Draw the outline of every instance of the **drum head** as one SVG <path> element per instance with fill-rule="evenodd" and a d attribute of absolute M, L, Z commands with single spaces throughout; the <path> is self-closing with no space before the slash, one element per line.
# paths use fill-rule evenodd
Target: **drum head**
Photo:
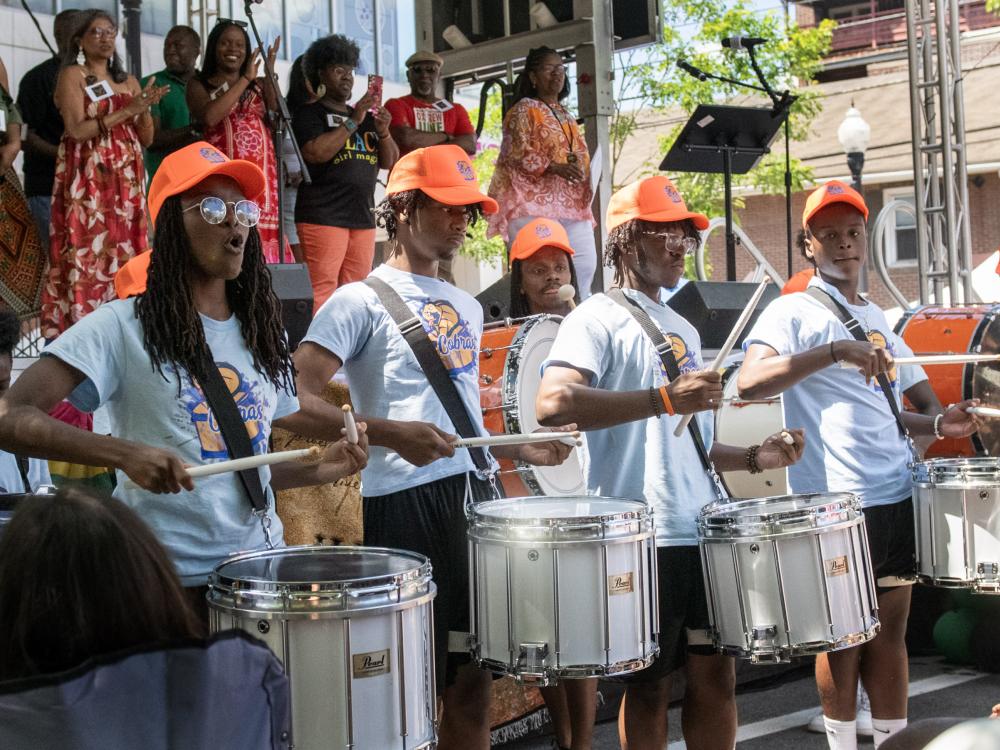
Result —
<path fill-rule="evenodd" d="M 649 512 L 647 504 L 642 501 L 581 495 L 555 498 L 541 497 L 515 498 L 477 504 L 474 509 L 477 516 L 518 521 L 615 517 L 627 513 L 645 514 Z"/>
<path fill-rule="evenodd" d="M 914 464 L 912 474 L 914 482 L 922 484 L 955 484 L 963 486 L 1000 486 L 1000 458 L 992 457 L 975 457 L 973 458 L 938 458 Z"/>
<path fill-rule="evenodd" d="M 737 535 L 773 527 L 774 532 L 794 531 L 837 523 L 860 515 L 860 504 L 856 496 L 847 492 L 793 495 L 714 502 L 703 507 L 698 524 L 704 528 L 731 531 Z"/>
<path fill-rule="evenodd" d="M 216 569 L 217 576 L 236 581 L 292 585 L 309 584 L 361 584 L 402 575 L 419 569 L 428 562 L 422 555 L 399 550 L 368 548 L 317 546 L 284 548 L 238 556 L 223 562 Z"/>
<path fill-rule="evenodd" d="M 517 407 L 506 412 L 506 427 L 508 433 L 530 433 L 540 428 L 536 417 L 535 402 L 541 379 L 541 366 L 548 356 L 557 333 L 561 319 L 548 316 L 539 316 L 524 323 L 515 348 L 508 358 L 504 376 L 506 401 L 515 403 Z M 573 450 L 563 464 L 555 467 L 529 466 L 524 476 L 527 484 L 537 484 L 538 494 L 552 496 L 568 496 L 585 493 L 585 484 L 578 450 Z"/>
<path fill-rule="evenodd" d="M 967 379 L 971 370 L 971 393 L 967 392 L 966 397 L 979 399 L 983 405 L 1000 405 L 1000 361 L 966 365 Z M 999 309 L 995 307 L 984 319 L 976 335 L 972 349 L 985 354 L 1000 354 L 1000 325 L 996 313 Z M 978 434 L 986 453 L 991 456 L 1000 455 L 1000 419 L 984 419 Z"/>

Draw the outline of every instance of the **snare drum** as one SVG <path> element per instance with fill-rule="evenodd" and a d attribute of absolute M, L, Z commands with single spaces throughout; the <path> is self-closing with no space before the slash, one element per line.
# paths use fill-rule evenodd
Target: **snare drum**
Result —
<path fill-rule="evenodd" d="M 1000 593 L 1000 458 L 945 459 L 941 458 L 919 463 L 913 467 L 914 490 L 913 494 L 918 577 L 924 582 L 939 586 L 970 588 L 981 593 Z"/>
<path fill-rule="evenodd" d="M 436 706 L 433 657 L 432 602 L 436 592 L 429 561 L 419 553 L 378 548 L 306 546 L 240 554 L 221 563 L 210 576 L 208 599 L 212 632 L 239 627 L 265 641 L 284 666 L 291 687 L 292 745 L 297 750 L 352 748 L 359 750 L 411 750 L 436 747 Z"/>
<path fill-rule="evenodd" d="M 499 322 L 486 328 L 482 336 L 480 359 L 480 396 L 485 426 L 490 433 L 505 434 L 534 432 L 540 426 L 535 415 L 535 401 L 541 378 L 541 366 L 550 351 L 562 317 L 548 315 L 539 315 L 521 319 Z M 560 466 L 536 466 L 504 459 L 500 460 L 500 480 L 508 497 L 531 495 L 564 496 L 582 494 L 586 489 L 578 451 L 574 450 Z"/>
<path fill-rule="evenodd" d="M 748 658 L 752 662 L 784 662 L 794 657 L 826 652 L 854 646 L 875 637 L 878 627 L 876 590 L 872 572 L 863 515 L 856 496 L 846 493 L 783 496 L 712 503 L 703 509 L 699 518 L 699 541 L 715 646 L 727 654 Z"/>
<path fill-rule="evenodd" d="M 741 362 L 737 362 L 726 369 L 722 375 L 724 399 L 716 413 L 715 440 L 722 444 L 738 446 L 758 445 L 785 427 L 782 396 L 764 399 L 740 399 L 737 388 L 737 379 Z M 773 469 L 755 475 L 745 471 L 721 472 L 721 476 L 732 497 L 749 498 L 788 494 L 787 469 Z"/>
<path fill-rule="evenodd" d="M 896 331 L 916 354 L 933 353 L 1000 353 L 1000 305 L 985 304 L 954 305 L 928 305 L 905 313 L 896 326 Z M 1000 404 L 1000 362 L 930 365 L 924 367 L 931 385 L 942 404 L 946 405 L 971 398 L 981 398 L 984 404 Z M 927 457 L 950 457 L 1000 454 L 1000 423 L 988 419 L 981 431 L 968 438 L 949 438 L 932 442 L 926 452 Z"/>
<path fill-rule="evenodd" d="M 563 677 L 576 678 L 630 673 L 650 665 L 657 652 L 658 611 L 652 510 L 642 501 L 583 496 L 563 498 L 522 498 L 479 503 L 470 512 L 470 579 L 473 605 L 472 624 L 473 655 L 480 665 L 526 682 L 549 684 Z"/>

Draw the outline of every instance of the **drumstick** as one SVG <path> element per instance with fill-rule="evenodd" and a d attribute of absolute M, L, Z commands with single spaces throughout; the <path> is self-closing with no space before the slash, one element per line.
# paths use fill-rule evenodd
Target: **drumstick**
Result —
<path fill-rule="evenodd" d="M 768 276 L 765 276 L 758 286 L 710 367 L 709 371 L 718 371 L 721 367 L 735 345 L 736 341 L 742 333 L 771 280 Z M 674 431 L 675 437 L 680 437 L 688 426 L 694 414 L 687 414 L 682 419 Z"/>
<path fill-rule="evenodd" d="M 350 404 L 344 404 L 342 407 L 344 419 L 346 434 L 348 442 L 352 444 L 356 444 L 359 442 L 359 438 L 356 424 Z"/>
<path fill-rule="evenodd" d="M 230 460 L 212 464 L 206 464 L 187 467 L 187 473 L 192 477 L 196 478 L 272 465 L 310 457 L 319 458 L 322 454 L 322 449 L 317 446 L 308 448 L 271 453 Z"/>
<path fill-rule="evenodd" d="M 582 445 L 579 431 L 573 432 L 544 432 L 504 435 L 494 435 L 470 438 L 457 438 L 452 444 L 455 448 L 488 447 L 525 444 L 529 443 L 557 441 L 575 447 Z"/>
<path fill-rule="evenodd" d="M 992 362 L 1000 360 L 1000 355 L 994 354 L 931 354 L 894 358 L 893 365 L 910 366 L 944 365 L 953 364 L 978 363 Z M 858 368 L 858 366 L 846 361 L 840 361 L 840 367 L 846 369 Z"/>
<path fill-rule="evenodd" d="M 560 301 L 567 303 L 571 310 L 577 308 L 574 299 L 576 292 L 572 284 L 564 284 L 559 288 L 557 293 Z"/>
<path fill-rule="evenodd" d="M 964 411 L 969 414 L 993 418 L 1000 418 L 1000 409 L 992 407 L 986 407 L 978 406 L 976 407 L 969 407 Z"/>
<path fill-rule="evenodd" d="M 794 445 L 794 439 L 789 432 L 783 430 L 781 433 L 781 437 L 785 444 L 790 445 Z"/>

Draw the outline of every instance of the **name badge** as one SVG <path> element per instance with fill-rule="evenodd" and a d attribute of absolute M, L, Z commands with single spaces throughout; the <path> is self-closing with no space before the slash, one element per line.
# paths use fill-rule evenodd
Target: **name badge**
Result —
<path fill-rule="evenodd" d="M 450 102 L 446 100 L 441 99 L 434 102 L 432 105 L 434 108 L 441 112 L 445 112 L 450 110 L 454 108 L 454 105 Z"/>
<path fill-rule="evenodd" d="M 100 81 L 89 86 L 85 87 L 85 93 L 91 101 L 96 103 L 111 97 L 114 93 L 110 85 L 107 81 Z"/>
<path fill-rule="evenodd" d="M 342 126 L 347 118 L 346 116 L 333 113 L 327 113 L 326 118 L 328 127 L 332 129 Z"/>
<path fill-rule="evenodd" d="M 227 92 L 230 88 L 228 82 L 223 82 L 221 85 L 210 93 L 210 100 L 213 101 Z"/>
<path fill-rule="evenodd" d="M 6 132 L 7 128 L 7 123 L 6 112 L 4 109 L 0 109 L 0 132 Z"/>

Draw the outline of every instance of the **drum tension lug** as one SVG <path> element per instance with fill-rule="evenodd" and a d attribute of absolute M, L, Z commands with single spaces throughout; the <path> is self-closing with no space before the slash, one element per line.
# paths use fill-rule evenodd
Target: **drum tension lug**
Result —
<path fill-rule="evenodd" d="M 549 647 L 547 643 L 521 643 L 519 648 L 518 667 L 518 672 L 522 671 L 530 673 L 539 674 L 543 673 L 545 666 L 544 662 L 549 657 Z"/>
<path fill-rule="evenodd" d="M 777 628 L 774 624 L 769 626 L 754 626 L 752 629 L 752 638 L 754 642 L 773 641 L 777 635 Z"/>
<path fill-rule="evenodd" d="M 996 579 L 1000 573 L 1000 564 L 993 562 L 980 562 L 977 566 L 977 571 L 978 575 L 985 578 Z"/>

